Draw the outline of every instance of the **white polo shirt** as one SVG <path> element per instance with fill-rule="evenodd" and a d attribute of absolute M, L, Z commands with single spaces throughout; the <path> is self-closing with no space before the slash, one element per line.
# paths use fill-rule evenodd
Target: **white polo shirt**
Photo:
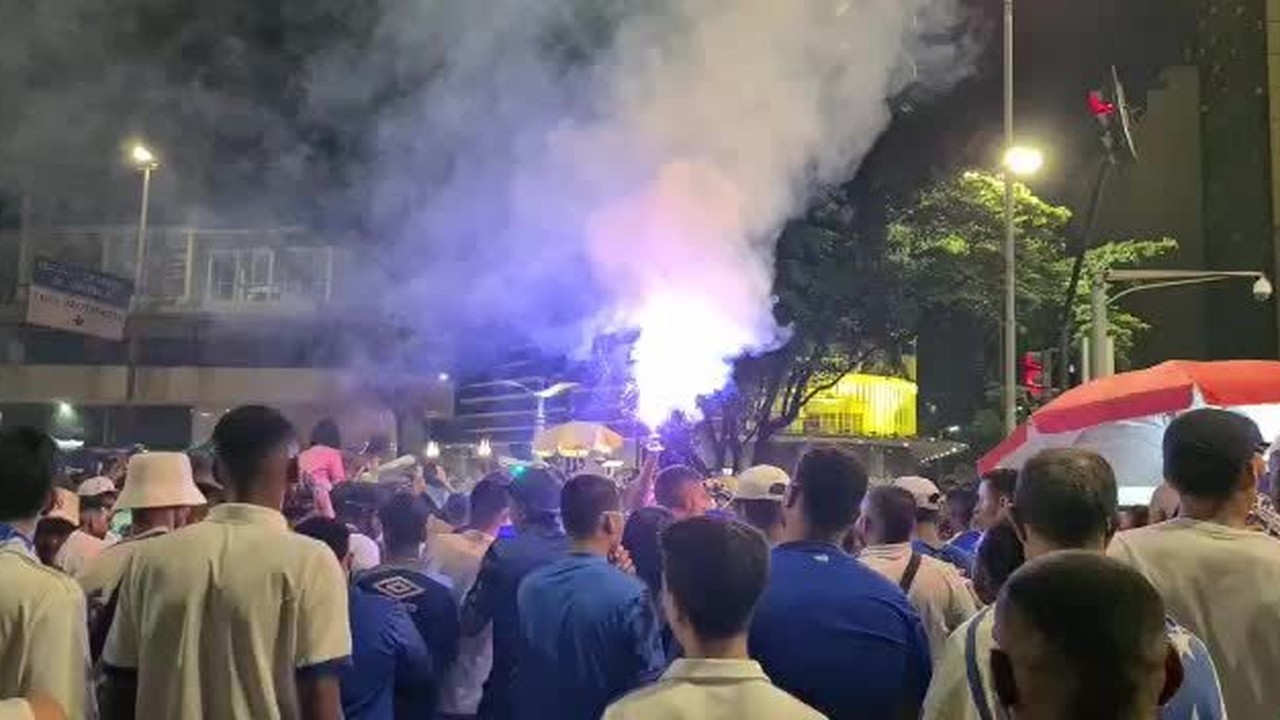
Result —
<path fill-rule="evenodd" d="M 206 520 L 137 545 L 120 582 L 116 613 L 102 657 L 109 669 L 136 670 L 139 704 L 149 717 L 197 720 L 204 718 L 253 718 L 257 720 L 289 720 L 300 717 L 295 678 L 299 672 L 329 671 L 346 663 L 351 653 L 346 578 L 331 549 L 318 541 L 289 531 L 285 518 L 274 509 L 230 502 L 213 508 Z"/>
<path fill-rule="evenodd" d="M 978 602 L 969 583 L 951 563 L 922 554 L 919 568 L 907 594 L 910 602 L 920 616 L 930 641 L 931 655 L 936 665 L 941 657 L 949 635 L 977 612 Z M 892 582 L 898 584 L 905 573 L 912 551 L 911 542 L 865 547 L 859 555 L 859 560 Z"/>
<path fill-rule="evenodd" d="M 612 704 L 606 710 L 602 720 L 684 720 L 825 720 L 826 716 L 772 684 L 759 664 L 751 660 L 697 659 L 677 659 L 656 683 L 630 693 Z"/>
<path fill-rule="evenodd" d="M 96 708 L 90 690 L 87 626 L 84 596 L 76 582 L 59 571 L 42 565 L 24 537 L 14 535 L 0 541 L 0 697 L 11 698 L 42 692 L 52 697 L 63 707 L 69 719 L 96 717 Z"/>

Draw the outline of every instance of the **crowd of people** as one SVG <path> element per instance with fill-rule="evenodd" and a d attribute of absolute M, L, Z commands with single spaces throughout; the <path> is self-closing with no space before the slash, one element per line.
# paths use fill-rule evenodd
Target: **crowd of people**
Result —
<path fill-rule="evenodd" d="M 857 459 L 839 448 L 810 448 L 792 471 L 756 466 L 733 479 L 730 503 L 717 503 L 697 471 L 648 463 L 628 486 L 589 472 L 566 477 L 548 465 L 493 472 L 474 484 L 460 504 L 446 483 L 362 483 L 348 477 L 334 427 L 321 424 L 303 451 L 291 422 L 270 407 L 244 406 L 226 413 L 213 432 L 212 455 L 157 452 L 135 454 L 118 473 L 60 487 L 54 443 L 37 429 L 0 428 L 0 699 L 0 719 L 110 718 L 367 720 L 885 719 L 1265 720 L 1279 715 L 1280 541 L 1252 527 L 1267 473 L 1259 429 L 1244 416 L 1207 408 L 1174 419 L 1164 438 L 1164 475 L 1178 505 L 1173 518 L 1147 526 L 1136 509 L 1119 507 L 1116 478 L 1105 459 L 1085 449 L 1045 450 L 1016 471 L 992 471 L 974 490 L 943 491 L 924 476 L 873 484 Z"/>

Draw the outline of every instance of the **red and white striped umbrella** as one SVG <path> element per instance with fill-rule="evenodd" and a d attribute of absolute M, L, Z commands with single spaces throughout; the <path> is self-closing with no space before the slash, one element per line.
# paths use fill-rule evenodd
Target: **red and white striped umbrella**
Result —
<path fill-rule="evenodd" d="M 1239 411 L 1257 421 L 1265 437 L 1272 438 L 1280 433 L 1280 361 L 1239 360 L 1210 362 L 1170 361 L 1147 369 L 1105 377 L 1071 389 L 1035 412 L 1029 420 L 979 461 L 980 473 L 999 467 L 1019 468 L 1026 459 L 1043 449 L 1054 447 L 1085 447 L 1100 453 L 1113 465 L 1120 485 L 1148 488 L 1159 483 L 1161 474 L 1161 442 L 1165 427 L 1177 414 L 1200 407 L 1219 407 Z"/>

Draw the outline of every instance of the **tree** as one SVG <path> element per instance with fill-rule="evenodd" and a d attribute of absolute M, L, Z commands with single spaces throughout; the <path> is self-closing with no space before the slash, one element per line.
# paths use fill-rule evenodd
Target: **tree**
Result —
<path fill-rule="evenodd" d="M 826 196 L 805 218 L 788 224 L 778 242 L 775 282 L 775 317 L 791 332 L 788 342 L 778 350 L 739 360 L 729 387 L 700 401 L 704 417 L 702 428 L 714 454 L 714 467 L 739 468 L 748 454 L 758 462 L 766 453 L 769 440 L 796 420 L 801 410 L 818 394 L 833 387 L 846 374 L 874 364 L 892 362 L 902 336 L 894 319 L 896 295 L 879 237 L 859 231 L 855 208 L 844 191 Z"/>
<path fill-rule="evenodd" d="M 976 445 L 995 441 L 1001 433 L 998 417 L 1001 320 L 1003 313 L 1003 182 L 999 177 L 976 172 L 967 172 L 923 190 L 915 200 L 894 212 L 889 228 L 889 257 L 902 284 L 907 323 L 917 338 L 923 420 L 935 429 L 957 424 L 971 431 L 967 438 Z M 1017 277 L 1018 347 L 1023 350 L 1056 349 L 1072 261 L 1069 252 L 1071 211 L 1036 197 L 1025 185 L 1015 184 L 1015 218 L 1018 253 Z M 1137 264 L 1175 249 L 1176 242 L 1167 239 L 1111 241 L 1087 252 L 1085 277 L 1104 268 Z M 1123 357 L 1146 324 L 1131 314 L 1113 310 L 1110 317 L 1118 355 Z M 1079 293 L 1071 314 L 1077 328 L 1087 328 L 1087 293 Z"/>

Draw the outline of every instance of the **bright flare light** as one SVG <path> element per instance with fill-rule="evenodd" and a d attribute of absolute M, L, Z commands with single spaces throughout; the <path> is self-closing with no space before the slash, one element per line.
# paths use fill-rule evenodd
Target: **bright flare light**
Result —
<path fill-rule="evenodd" d="M 633 373 L 638 392 L 637 417 L 651 428 L 657 428 L 677 411 L 698 418 L 697 397 L 723 389 L 731 378 L 733 360 L 757 344 L 753 328 L 744 328 L 720 312 L 716 303 L 694 296 L 661 295 L 650 299 L 635 316 L 640 332 L 632 351 Z"/>
<path fill-rule="evenodd" d="M 133 163 L 140 167 L 145 167 L 154 166 L 157 162 L 155 154 L 142 144 L 136 144 L 131 148 L 130 157 Z"/>
<path fill-rule="evenodd" d="M 1014 146 L 1007 149 L 1003 158 L 1003 164 L 1006 169 L 1017 176 L 1028 176 L 1033 175 L 1041 169 L 1044 163 L 1043 153 L 1038 149 L 1030 147 Z"/>

